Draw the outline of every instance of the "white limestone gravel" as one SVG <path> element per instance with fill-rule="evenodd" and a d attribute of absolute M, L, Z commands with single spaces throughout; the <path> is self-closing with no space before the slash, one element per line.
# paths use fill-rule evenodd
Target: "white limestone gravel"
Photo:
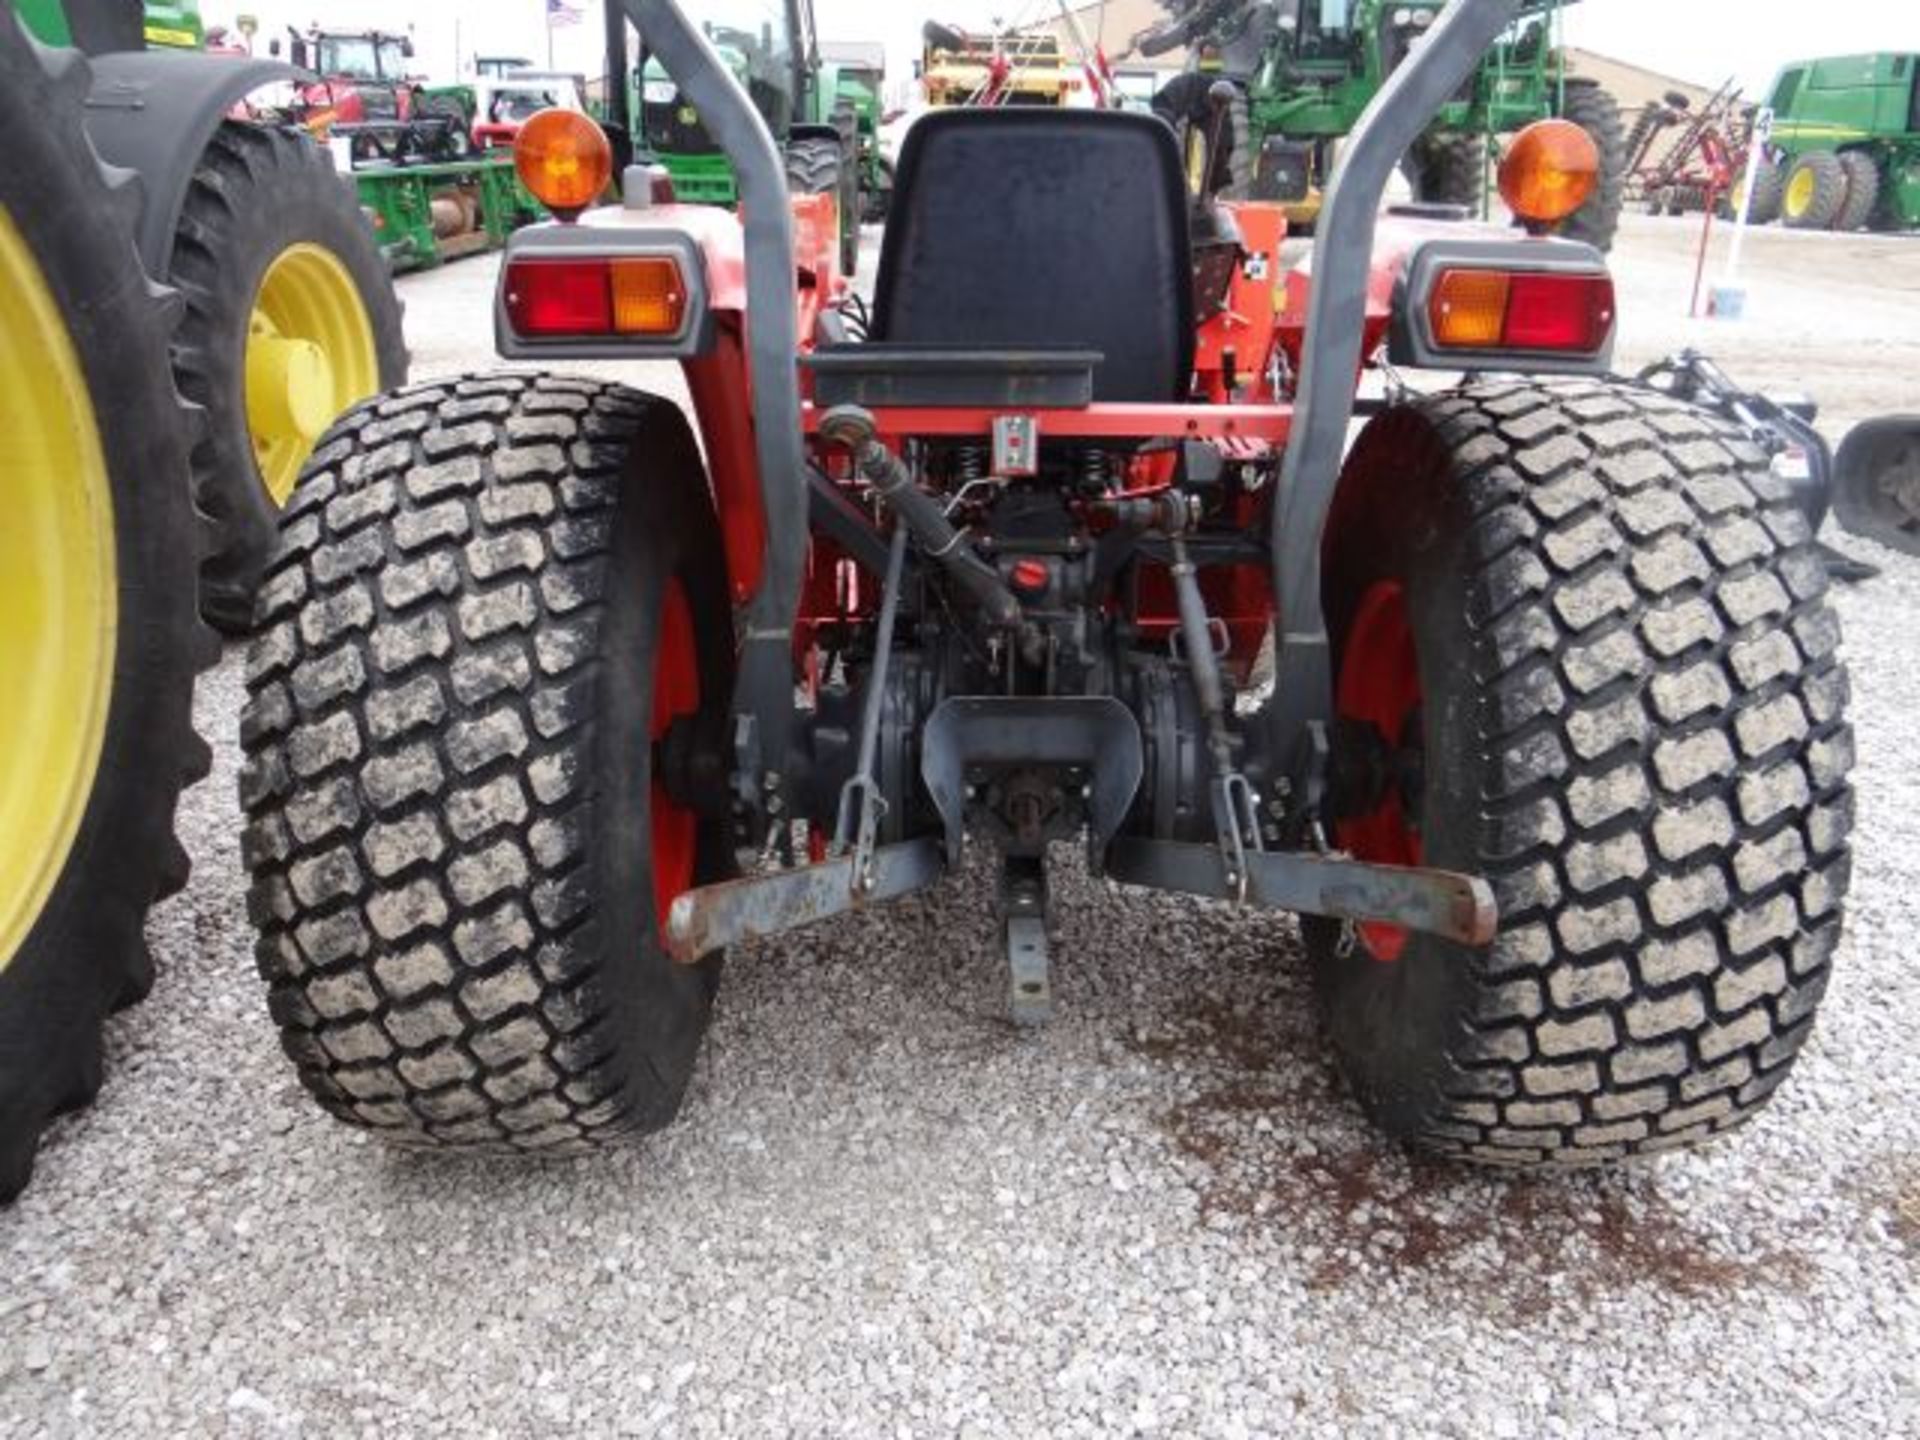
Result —
<path fill-rule="evenodd" d="M 1037 1035 L 1011 1029 L 981 875 L 956 878 L 932 898 L 736 956 L 697 1085 L 676 1128 L 628 1149 L 556 1168 L 398 1156 L 328 1120 L 300 1094 L 278 1050 L 249 954 L 235 795 L 238 652 L 206 679 L 198 711 L 218 764 L 182 811 L 196 878 L 150 925 L 162 976 L 152 1000 L 111 1024 L 108 1084 L 97 1107 L 55 1129 L 28 1195 L 0 1217 L 0 1434 L 541 1434 L 702 1436 L 1881 1435 L 1920 1430 L 1920 964 L 1920 768 L 1920 564 L 1879 556 L 1887 575 L 1843 596 L 1860 740 L 1860 820 L 1852 916 L 1820 1027 L 1793 1080 L 1759 1123 L 1714 1149 L 1599 1176 L 1524 1183 L 1413 1163 L 1364 1127 L 1317 1039 L 1293 926 L 1067 877 L 1059 886 L 1058 1021 Z M 420 374 L 484 362 L 488 264 L 476 261 L 405 285 Z M 1684 261 L 1684 234 L 1638 222 L 1622 247 L 1623 291 Z M 1910 378 L 1920 346 L 1911 283 L 1877 326 Z M 1842 343 L 1806 351 L 1799 384 L 1844 391 L 1856 356 Z M 1879 242 L 1906 271 L 1920 250 Z"/>

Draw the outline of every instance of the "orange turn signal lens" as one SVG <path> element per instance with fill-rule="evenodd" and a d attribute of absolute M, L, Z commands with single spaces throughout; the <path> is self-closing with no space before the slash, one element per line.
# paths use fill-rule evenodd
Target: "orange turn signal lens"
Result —
<path fill-rule="evenodd" d="M 677 262 L 665 256 L 614 260 L 610 265 L 613 329 L 620 333 L 670 337 L 680 332 L 686 315 L 687 293 Z"/>
<path fill-rule="evenodd" d="M 1428 307 L 1435 343 L 1445 348 L 1464 349 L 1498 349 L 1504 333 L 1511 280 L 1507 272 L 1465 269 L 1445 271 L 1436 284 Z"/>
<path fill-rule="evenodd" d="M 1592 194 L 1599 180 L 1600 158 L 1596 143 L 1581 126 L 1561 118 L 1538 121 L 1520 132 L 1501 161 L 1498 180 L 1501 196 L 1513 213 L 1523 221 L 1546 225 L 1565 219 L 1580 209 Z"/>
<path fill-rule="evenodd" d="M 515 167 L 522 184 L 542 203 L 564 219 L 578 213 L 598 201 L 612 179 L 613 157 L 611 145 L 602 129 L 587 115 L 560 109 L 541 110 L 523 124 L 514 142 Z"/>

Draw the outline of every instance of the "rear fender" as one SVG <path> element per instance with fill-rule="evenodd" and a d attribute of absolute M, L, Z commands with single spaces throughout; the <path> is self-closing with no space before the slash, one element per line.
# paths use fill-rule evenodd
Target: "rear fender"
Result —
<path fill-rule="evenodd" d="M 209 141 L 236 104 L 257 89 L 299 74 L 284 62 L 162 51 L 103 55 L 91 61 L 92 86 L 87 103 L 86 130 L 97 151 L 106 162 L 138 173 L 143 183 L 145 203 L 137 238 L 142 263 L 155 280 L 170 278 L 174 239 L 187 191 Z"/>
<path fill-rule="evenodd" d="M 744 234 L 738 216 L 711 206 L 667 204 L 596 208 L 570 224 L 550 222 L 519 229 L 509 239 L 495 306 L 496 347 L 503 358 L 521 361 L 679 359 L 702 436 L 716 512 L 720 519 L 733 599 L 743 605 L 758 593 L 764 577 L 768 533 L 754 425 L 754 409 L 747 345 L 747 291 Z M 660 254 L 674 256 L 689 287 L 690 322 L 681 335 L 665 340 L 614 338 L 529 340 L 515 334 L 508 317 L 507 293 L 516 261 Z M 798 266 L 793 300 L 805 348 L 810 348 L 819 312 L 833 292 L 836 243 L 832 197 L 799 197 L 793 202 Z"/>

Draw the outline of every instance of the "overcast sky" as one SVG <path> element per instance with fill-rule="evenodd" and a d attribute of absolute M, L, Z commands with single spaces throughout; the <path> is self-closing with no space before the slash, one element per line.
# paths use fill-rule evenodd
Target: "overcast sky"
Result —
<path fill-rule="evenodd" d="M 1734 74 L 1754 93 L 1763 91 L 1782 62 L 1814 53 L 1833 54 L 1884 49 L 1920 49 L 1920 6 L 1913 0 L 1583 0 L 1567 12 L 1569 43 L 1711 86 Z M 413 28 L 423 68 L 439 77 L 453 67 L 457 30 L 459 53 L 519 53 L 546 60 L 545 0 L 260 0 L 202 0 L 208 23 L 228 21 L 239 11 L 258 15 L 267 31 L 325 16 L 329 24 Z M 910 75 L 921 23 L 929 17 L 976 28 L 1027 22 L 1057 13 L 1052 0 L 814 0 L 821 34 L 828 39 L 881 39 L 888 43 L 895 78 Z M 588 22 L 554 31 L 555 57 L 564 68 L 591 71 L 599 64 L 598 0 L 576 0 L 588 14 Z M 688 0 L 697 15 L 700 0 Z"/>

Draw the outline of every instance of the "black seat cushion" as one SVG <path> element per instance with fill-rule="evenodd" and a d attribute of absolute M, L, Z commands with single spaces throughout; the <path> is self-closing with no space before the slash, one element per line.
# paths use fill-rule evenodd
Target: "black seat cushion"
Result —
<path fill-rule="evenodd" d="M 1113 112 L 1006 108 L 933 111 L 915 122 L 902 149 L 880 265 L 871 334 L 874 341 L 958 347 L 1025 348 L 1071 346 L 1099 352 L 1105 358 L 1094 376 L 1096 401 L 1171 404 L 1187 399 L 1195 350 L 1188 210 L 1175 138 L 1156 116 Z"/>

